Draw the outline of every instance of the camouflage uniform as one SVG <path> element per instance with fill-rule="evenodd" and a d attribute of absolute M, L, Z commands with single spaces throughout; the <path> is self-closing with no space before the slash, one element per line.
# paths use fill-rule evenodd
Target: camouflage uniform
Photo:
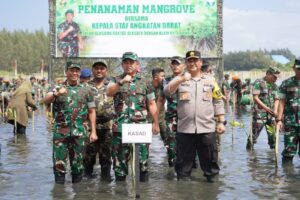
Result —
<path fill-rule="evenodd" d="M 96 129 L 98 140 L 92 143 L 87 143 L 85 152 L 84 161 L 85 170 L 87 174 L 91 174 L 93 170 L 93 167 L 96 162 L 96 156 L 99 152 L 99 162 L 101 166 L 101 172 L 103 175 L 110 172 L 112 161 L 111 162 L 112 142 L 112 120 L 114 116 L 113 98 L 106 95 L 106 90 L 109 82 L 106 78 L 103 83 L 102 87 L 98 88 L 97 89 L 95 80 L 91 80 L 88 84 L 92 91 L 95 98 L 96 108 Z"/>
<path fill-rule="evenodd" d="M 268 143 L 270 147 L 270 148 L 274 148 L 275 136 L 275 134 L 269 131 L 268 132 L 267 126 L 274 126 L 272 118 L 273 117 L 269 114 L 257 104 L 255 102 L 254 107 L 253 118 L 252 127 L 253 143 L 256 143 L 257 139 L 258 138 L 263 127 L 265 126 L 268 136 Z M 259 95 L 259 98 L 265 105 L 273 110 L 274 108 L 274 101 L 279 98 L 278 95 L 278 88 L 276 84 L 271 84 L 266 82 L 264 78 L 260 79 L 257 79 L 253 84 L 253 95 Z M 251 145 L 250 144 L 249 141 L 249 137 L 247 146 Z"/>
<path fill-rule="evenodd" d="M 169 165 L 173 165 L 176 154 L 176 142 L 177 122 L 177 94 L 176 92 L 170 96 L 166 96 L 167 104 L 167 109 L 165 115 L 165 119 L 167 128 L 166 131 L 167 143 L 168 159 Z M 172 75 L 171 77 L 167 77 L 165 80 L 165 85 L 166 85 L 174 78 Z"/>
<path fill-rule="evenodd" d="M 238 105 L 240 105 L 240 104 L 242 97 L 242 85 L 238 82 L 241 80 L 239 80 L 231 82 L 230 86 L 231 88 L 231 97 L 232 95 L 231 100 L 233 96 L 234 97 L 235 94 L 236 96 L 236 102 L 234 102 Z"/>
<path fill-rule="evenodd" d="M 80 29 L 79 25 L 75 22 L 69 23 L 66 21 L 64 22 L 58 26 L 58 34 L 59 34 L 65 31 L 71 26 L 73 26 L 74 30 L 72 32 L 68 33 L 68 35 L 61 40 L 58 39 L 58 48 L 61 52 L 63 55 L 63 57 L 78 57 L 79 55 L 78 34 L 80 33 Z"/>
<path fill-rule="evenodd" d="M 87 90 L 83 85 L 79 84 L 75 86 L 71 86 L 66 82 L 62 85 L 55 86 L 54 91 L 58 91 L 61 87 L 65 87 L 69 93 L 56 98 L 53 104 L 53 115 L 55 120 L 53 128 L 53 167 L 55 176 L 62 176 L 66 175 L 67 163 L 68 154 L 69 158 L 71 167 L 71 175 L 78 175 L 82 174 L 83 170 L 83 154 L 84 146 L 88 136 L 87 129 L 87 123 L 88 109 L 95 107 L 94 99 L 91 90 Z"/>
<path fill-rule="evenodd" d="M 222 84 L 222 92 L 225 96 L 226 95 L 225 88 L 228 92 L 230 89 L 230 85 L 228 80 L 224 80 Z"/>
<path fill-rule="evenodd" d="M 298 144 L 300 149 L 300 147 L 299 143 L 300 139 L 300 108 L 300 82 L 296 80 L 298 79 L 294 76 L 284 81 L 283 81 L 279 89 L 279 93 L 280 99 L 282 99 L 285 101 L 284 114 L 285 135 L 284 136 L 284 145 L 285 147 L 282 153 L 283 158 L 284 157 L 291 158 L 297 153 L 297 146 Z M 300 156 L 300 150 L 298 153 L 299 153 Z"/>
<path fill-rule="evenodd" d="M 165 109 L 163 104 L 162 107 L 160 111 L 159 120 L 160 135 L 165 147 L 167 148 L 167 143 L 166 130 L 165 115 Z M 155 98 L 156 104 L 158 99 L 158 98 L 163 96 L 163 83 L 161 84 L 156 88 L 155 89 L 150 81 L 149 83 L 149 87 L 150 89 L 151 87 L 155 94 Z M 153 120 L 151 116 L 149 112 L 148 115 L 147 121 L 151 122 L 152 124 Z"/>
<path fill-rule="evenodd" d="M 116 177 L 122 177 L 128 175 L 128 166 L 129 156 L 132 149 L 130 145 L 126 144 L 122 144 L 122 124 L 127 123 L 131 124 L 134 123 L 138 124 L 147 122 L 147 101 L 155 99 L 155 95 L 153 91 L 149 86 L 149 82 L 139 73 L 137 73 L 132 79 L 131 83 L 127 83 L 120 87 L 119 91 L 115 94 L 114 99 L 114 103 L 115 111 L 117 116 L 114 120 L 113 129 L 113 154 L 112 152 L 113 159 L 114 169 Z M 140 144 L 140 168 L 141 172 L 147 172 L 148 169 L 149 145 L 144 144 Z M 125 77 L 125 74 L 113 78 L 115 79 L 111 80 L 116 83 Z"/>

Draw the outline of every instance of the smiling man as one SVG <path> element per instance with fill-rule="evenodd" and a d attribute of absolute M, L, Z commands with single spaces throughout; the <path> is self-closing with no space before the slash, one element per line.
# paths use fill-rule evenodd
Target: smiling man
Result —
<path fill-rule="evenodd" d="M 116 115 L 113 126 L 113 160 L 115 175 L 117 181 L 124 181 L 128 173 L 128 162 L 131 149 L 128 144 L 122 144 L 121 137 L 122 139 L 122 123 L 135 124 L 147 123 L 146 117 L 149 111 L 153 119 L 153 125 L 152 130 L 155 134 L 159 132 L 157 110 L 154 91 L 150 86 L 149 81 L 145 79 L 141 73 L 137 71 L 139 66 L 139 62 L 137 54 L 133 52 L 127 52 L 123 54 L 121 63 L 124 73 L 114 78 L 107 88 L 107 95 L 114 97 L 114 104 Z M 148 158 L 149 156 L 148 145 L 144 144 L 140 144 L 140 181 L 144 182 L 148 180 Z"/>
<path fill-rule="evenodd" d="M 89 87 L 90 87 L 95 98 L 96 108 L 96 129 L 98 140 L 94 142 L 88 143 L 85 149 L 85 155 L 84 160 L 85 172 L 88 176 L 92 175 L 94 166 L 96 163 L 96 159 L 98 153 L 99 156 L 99 162 L 101 166 L 101 177 L 105 180 L 111 180 L 110 175 L 112 160 L 111 162 L 112 142 L 112 126 L 114 114 L 113 99 L 112 97 L 107 97 L 106 93 L 107 87 L 109 83 L 108 72 L 108 66 L 106 61 L 101 59 L 96 61 L 92 66 L 93 79 L 87 83 Z"/>
<path fill-rule="evenodd" d="M 196 51 L 188 51 L 186 54 L 186 67 L 188 72 L 185 72 L 184 75 L 175 77 L 169 84 L 164 87 L 165 96 L 169 96 L 176 93 L 178 98 L 177 109 L 178 123 L 177 127 L 176 140 L 177 145 L 176 150 L 177 156 L 175 166 L 178 180 L 190 178 L 196 151 L 198 155 L 201 167 L 208 182 L 214 182 L 214 176 L 219 173 L 217 145 L 216 144 L 216 133 L 221 134 L 225 132 L 224 106 L 221 92 L 214 78 L 206 74 L 201 71 L 202 61 L 200 52 Z"/>
<path fill-rule="evenodd" d="M 88 118 L 90 122 L 91 133 L 89 137 L 90 141 L 93 142 L 97 140 L 95 125 L 96 112 L 95 111 L 95 104 L 93 95 L 91 91 L 81 84 L 79 84 L 80 68 L 81 68 L 79 64 L 71 62 L 67 62 L 65 71 L 67 79 L 63 84 L 55 86 L 52 92 L 49 92 L 44 99 L 45 104 L 49 105 L 53 102 L 53 115 L 54 119 L 53 132 L 53 167 L 55 178 L 55 182 L 61 184 L 65 183 L 65 175 L 67 172 L 67 161 L 69 156 L 71 168 L 72 180 L 73 183 L 81 182 L 83 170 L 83 152 L 88 133 Z"/>

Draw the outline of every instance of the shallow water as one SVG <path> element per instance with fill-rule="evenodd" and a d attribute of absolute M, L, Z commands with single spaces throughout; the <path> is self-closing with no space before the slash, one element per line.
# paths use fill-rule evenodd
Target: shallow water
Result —
<path fill-rule="evenodd" d="M 245 150 L 249 121 L 249 109 L 234 115 L 235 120 L 245 123 L 245 128 L 234 127 L 233 137 L 231 126 L 227 124 L 227 132 L 222 136 L 220 158 L 219 158 L 221 170 L 217 183 L 207 183 L 199 168 L 194 170 L 191 181 L 177 181 L 173 168 L 168 167 L 165 150 L 158 136 L 154 136 L 150 149 L 150 179 L 148 183 L 141 183 L 141 199 L 231 199 L 300 199 L 300 160 L 298 156 L 294 157 L 293 165 L 283 167 L 279 158 L 278 170 L 274 166 L 274 151 L 268 148 L 266 133 L 263 129 L 253 152 Z M 41 111 L 35 113 L 34 126 L 31 121 L 28 126 L 26 136 L 19 136 L 16 145 L 12 132 L 13 126 L 9 124 L 0 124 L 0 141 L 1 145 L 0 162 L 0 200 L 31 199 L 135 199 L 134 189 L 130 177 L 125 183 L 105 182 L 99 178 L 99 165 L 95 170 L 95 178 L 91 179 L 84 178 L 80 184 L 72 184 L 70 176 L 67 176 L 67 182 L 64 186 L 55 184 L 52 169 L 52 138 L 47 129 L 45 114 Z M 279 153 L 283 147 L 283 138 L 281 134 L 280 138 Z M 230 118 L 228 114 L 227 121 Z"/>

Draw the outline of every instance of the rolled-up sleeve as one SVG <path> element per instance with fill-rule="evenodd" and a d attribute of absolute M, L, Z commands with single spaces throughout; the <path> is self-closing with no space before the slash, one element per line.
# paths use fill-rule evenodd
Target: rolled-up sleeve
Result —
<path fill-rule="evenodd" d="M 88 107 L 89 108 L 96 108 L 96 105 L 94 100 L 94 96 L 92 91 L 90 87 L 87 87 L 88 91 L 87 99 Z"/>
<path fill-rule="evenodd" d="M 285 82 L 283 82 L 279 88 L 278 93 L 278 99 L 280 99 L 285 100 L 286 98 L 286 94 L 287 90 Z"/>

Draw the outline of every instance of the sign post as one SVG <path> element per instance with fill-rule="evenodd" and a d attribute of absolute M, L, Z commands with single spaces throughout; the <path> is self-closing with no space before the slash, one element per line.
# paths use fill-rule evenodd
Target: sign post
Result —
<path fill-rule="evenodd" d="M 133 166 L 134 170 L 134 174 L 133 176 L 135 188 L 136 198 L 140 198 L 140 171 L 139 152 L 140 148 L 139 144 L 142 143 L 152 143 L 152 125 L 150 124 L 122 124 L 122 143 L 129 143 L 133 144 L 133 154 L 132 159 L 134 159 Z"/>

